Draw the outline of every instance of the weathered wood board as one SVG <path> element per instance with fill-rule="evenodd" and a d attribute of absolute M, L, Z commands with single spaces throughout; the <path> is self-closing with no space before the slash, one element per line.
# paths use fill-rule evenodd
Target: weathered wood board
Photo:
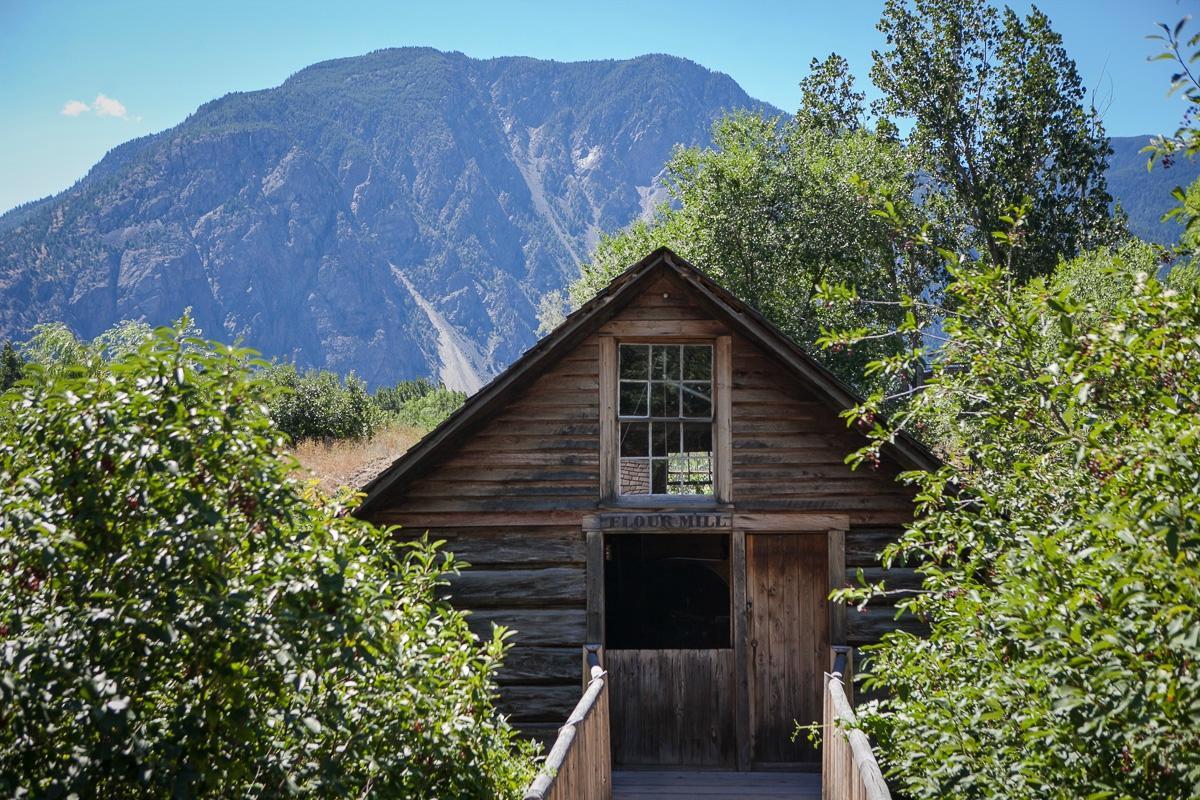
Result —
<path fill-rule="evenodd" d="M 828 666 L 829 641 L 827 587 L 827 542 L 825 536 L 808 534 L 747 533 L 747 590 L 750 613 L 749 637 L 752 662 L 752 709 L 753 761 L 763 763 L 815 762 L 818 754 L 803 736 L 792 742 L 795 725 L 820 721 L 822 705 L 822 674 Z"/>
<path fill-rule="evenodd" d="M 616 765 L 731 766 L 736 764 L 734 710 L 734 650 L 608 650 L 605 655 L 610 676 L 613 756 Z"/>

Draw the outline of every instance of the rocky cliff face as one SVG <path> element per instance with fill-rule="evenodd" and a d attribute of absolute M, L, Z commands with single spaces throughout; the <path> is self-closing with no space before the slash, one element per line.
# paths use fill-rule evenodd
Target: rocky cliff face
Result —
<path fill-rule="evenodd" d="M 675 57 L 647 56 L 627 61 L 559 63 L 513 57 L 483 61 L 427 49 L 397 49 L 313 65 L 275 89 L 230 95 L 203 106 L 178 127 L 116 147 L 74 188 L 0 216 L 0 337 L 18 337 L 39 321 L 64 320 L 81 335 L 93 336 L 121 318 L 167 324 L 189 306 L 207 336 L 242 341 L 267 355 L 360 375 L 373 385 L 437 373 L 457 388 L 473 388 L 511 361 L 534 340 L 537 299 L 570 279 L 600 231 L 624 225 L 662 199 L 655 179 L 674 145 L 705 143 L 712 120 L 731 108 L 761 108 L 729 78 Z"/>

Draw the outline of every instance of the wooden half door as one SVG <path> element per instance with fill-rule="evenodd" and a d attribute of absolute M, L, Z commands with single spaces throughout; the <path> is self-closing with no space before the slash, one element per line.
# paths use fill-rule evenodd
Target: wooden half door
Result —
<path fill-rule="evenodd" d="M 792 742 L 797 722 L 803 726 L 821 719 L 823 675 L 827 668 L 830 643 L 828 613 L 828 542 L 826 534 L 798 533 L 746 533 L 746 580 L 750 675 L 750 702 L 753 762 L 757 764 L 819 763 L 819 755 L 803 734 Z"/>

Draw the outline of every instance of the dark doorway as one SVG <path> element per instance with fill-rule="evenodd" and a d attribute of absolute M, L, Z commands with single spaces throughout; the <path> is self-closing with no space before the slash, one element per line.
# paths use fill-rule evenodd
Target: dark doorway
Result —
<path fill-rule="evenodd" d="M 731 647 L 730 612 L 730 556 L 729 536 L 725 534 L 621 534 L 605 537 L 605 592 L 606 646 L 610 649 L 664 650 L 671 649 L 723 649 Z"/>

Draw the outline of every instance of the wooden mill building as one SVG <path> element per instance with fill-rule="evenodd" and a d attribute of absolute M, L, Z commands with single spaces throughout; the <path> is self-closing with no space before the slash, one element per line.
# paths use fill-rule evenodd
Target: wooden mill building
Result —
<path fill-rule="evenodd" d="M 857 400 L 849 388 L 753 310 L 666 248 L 657 250 L 626 271 L 373 481 L 357 514 L 376 523 L 403 525 L 402 534 L 447 540 L 446 548 L 472 564 L 451 587 L 454 600 L 484 632 L 494 622 L 518 631 L 501 679 L 503 706 L 517 726 L 534 735 L 552 736 L 580 696 L 581 645 L 602 643 L 611 694 L 611 739 L 614 764 L 751 768 L 802 764 L 816 758 L 806 741 L 791 742 L 795 721 L 818 720 L 831 645 L 869 643 L 894 624 L 892 608 L 846 609 L 826 601 L 829 591 L 861 568 L 870 580 L 881 576 L 876 555 L 913 514 L 911 491 L 895 480 L 899 470 L 937 466 L 930 453 L 913 440 L 896 440 L 877 469 L 852 470 L 843 459 L 864 442 L 838 415 Z M 905 586 L 913 577 L 897 569 L 889 582 Z"/>

